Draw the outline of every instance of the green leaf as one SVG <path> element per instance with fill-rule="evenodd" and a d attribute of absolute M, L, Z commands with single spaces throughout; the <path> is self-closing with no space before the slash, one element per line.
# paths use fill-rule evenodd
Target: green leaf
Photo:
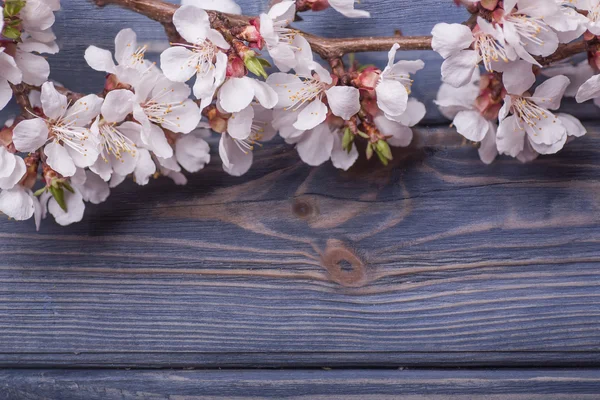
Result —
<path fill-rule="evenodd" d="M 62 187 L 60 187 L 50 186 L 50 191 L 57 203 L 65 212 L 67 212 L 67 208 L 64 195 L 64 191 Z"/>
<path fill-rule="evenodd" d="M 349 127 L 345 128 L 343 137 L 342 142 L 342 148 L 348 152 L 350 152 L 352 148 L 352 145 L 354 140 L 354 136 L 351 131 Z"/>
<path fill-rule="evenodd" d="M 258 58 L 258 59 L 262 66 L 268 68 L 272 67 L 272 66 L 269 62 L 268 60 L 262 58 Z"/>
<path fill-rule="evenodd" d="M 75 193 L 74 189 L 72 187 L 69 183 L 65 181 L 62 186 L 66 189 L 73 194 Z"/>
<path fill-rule="evenodd" d="M 248 70 L 254 74 L 254 75 L 264 77 L 262 78 L 267 79 L 268 76 L 265 70 L 260 58 L 252 56 L 244 58 L 244 63 Z"/>
<path fill-rule="evenodd" d="M 366 156 L 369 161 L 372 158 L 373 154 L 373 147 L 371 143 L 370 142 L 367 146 L 366 151 Z"/>
<path fill-rule="evenodd" d="M 365 133 L 361 131 L 358 131 L 358 135 L 366 139 L 368 139 L 371 137 Z"/>
<path fill-rule="evenodd" d="M 386 159 L 391 160 L 393 159 L 392 153 L 388 143 L 387 142 L 383 140 L 379 140 L 377 143 L 377 147 L 378 153 L 382 153 L 380 154 L 386 158 Z"/>
<path fill-rule="evenodd" d="M 25 1 L 21 0 L 6 0 L 4 7 L 4 15 L 7 17 L 13 17 L 17 15 L 22 9 L 25 5 Z"/>
<path fill-rule="evenodd" d="M 7 38 L 9 39 L 16 40 L 20 38 L 21 36 L 21 31 L 18 29 L 9 25 L 6 25 L 3 31 L 3 35 Z"/>
<path fill-rule="evenodd" d="M 38 197 L 42 195 L 42 194 L 48 190 L 46 189 L 48 188 L 44 187 L 40 189 L 35 192 L 34 191 L 34 196 Z"/>
<path fill-rule="evenodd" d="M 387 166 L 389 162 L 387 158 L 378 151 L 376 151 L 376 153 L 381 162 L 384 166 Z"/>

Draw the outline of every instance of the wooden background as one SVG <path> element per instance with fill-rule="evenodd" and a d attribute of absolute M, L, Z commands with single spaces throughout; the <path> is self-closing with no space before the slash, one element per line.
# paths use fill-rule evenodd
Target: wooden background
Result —
<path fill-rule="evenodd" d="M 465 144 L 430 105 L 430 115 L 410 148 L 395 150 L 393 163 L 386 168 L 363 161 L 346 173 L 327 165 L 315 169 L 302 164 L 293 148 L 278 141 L 257 152 L 254 167 L 242 179 L 225 175 L 217 158 L 181 188 L 162 178 L 143 188 L 128 183 L 114 190 L 107 203 L 87 208 L 84 222 L 64 229 L 48 219 L 37 234 L 31 222 L 0 221 L 0 368 L 0 399 L 284 398 L 535 399 L 600 398 L 600 180 L 600 124 L 592 120 L 597 111 L 592 105 L 579 110 L 591 134 L 568 145 L 562 153 L 525 165 L 503 157 L 490 167 L 480 163 L 475 149 Z M 120 28 L 132 25 L 144 40 L 162 39 L 160 27 L 135 15 L 112 8 L 97 11 L 85 0 L 64 0 L 57 27 L 63 52 L 51 60 L 54 78 L 79 91 L 97 91 L 103 75 L 86 68 L 82 55 L 91 38 L 100 46 L 112 49 L 112 39 Z M 313 32 L 331 35 L 389 34 L 398 27 L 408 34 L 427 34 L 436 20 L 460 21 L 464 15 L 445 0 L 433 1 L 365 0 L 361 6 L 375 11 L 375 23 L 344 19 L 331 12 L 307 16 L 304 26 Z M 416 96 L 430 103 L 439 83 L 439 58 L 426 52 L 427 69 L 416 86 Z M 246 13 L 257 13 L 266 8 L 261 1 L 242 1 Z M 371 59 L 382 62 L 384 54 Z"/>

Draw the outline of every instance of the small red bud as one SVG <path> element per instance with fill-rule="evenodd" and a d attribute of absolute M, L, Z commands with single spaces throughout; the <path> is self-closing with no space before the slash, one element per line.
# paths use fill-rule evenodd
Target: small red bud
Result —
<path fill-rule="evenodd" d="M 360 73 L 354 82 L 359 88 L 370 90 L 374 90 L 380 77 L 381 70 L 375 67 L 368 67 Z"/>
<path fill-rule="evenodd" d="M 230 54 L 226 71 L 226 77 L 242 77 L 246 75 L 246 68 L 243 60 L 239 57 L 233 54 Z"/>

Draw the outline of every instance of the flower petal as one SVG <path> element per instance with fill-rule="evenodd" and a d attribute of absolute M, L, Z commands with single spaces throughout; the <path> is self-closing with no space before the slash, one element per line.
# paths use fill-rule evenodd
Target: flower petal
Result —
<path fill-rule="evenodd" d="M 252 106 L 245 107 L 245 109 L 238 113 L 233 113 L 231 117 L 229 118 L 227 127 L 227 131 L 234 139 L 243 140 L 250 136 L 254 115 L 254 110 Z"/>
<path fill-rule="evenodd" d="M 326 123 L 320 125 L 304 134 L 301 141 L 297 145 L 297 150 L 300 157 L 306 164 L 313 166 L 318 166 L 330 159 L 332 153 L 334 142 L 334 136 Z"/>
<path fill-rule="evenodd" d="M 525 131 L 518 123 L 517 116 L 511 115 L 503 120 L 500 124 L 497 131 L 496 142 L 499 154 L 506 154 L 515 157 L 522 151 L 523 151 L 525 139 Z"/>
<path fill-rule="evenodd" d="M 239 112 L 249 106 L 254 97 L 254 86 L 251 78 L 230 78 L 224 83 L 219 92 L 219 103 L 223 110 L 229 113 Z"/>
<path fill-rule="evenodd" d="M 267 83 L 254 79 L 246 77 L 245 79 L 249 79 L 253 87 L 254 91 L 254 95 L 258 101 L 264 108 L 271 109 L 277 105 L 278 101 L 278 94 Z"/>
<path fill-rule="evenodd" d="M 582 124 L 580 120 L 573 116 L 569 114 L 561 113 L 556 114 L 556 115 L 566 129 L 569 136 L 578 137 L 584 136 L 587 132 L 586 128 Z"/>
<path fill-rule="evenodd" d="M 66 96 L 58 92 L 52 82 L 47 82 L 42 85 L 40 99 L 44 113 L 49 119 L 56 120 L 63 116 L 66 113 L 68 100 Z"/>
<path fill-rule="evenodd" d="M 503 78 L 503 83 L 508 93 L 513 94 L 520 95 L 527 91 L 534 84 L 536 79 L 532 69 L 532 65 L 525 61 L 519 60 L 510 63 L 508 67 L 504 70 L 502 80 Z"/>
<path fill-rule="evenodd" d="M 45 121 L 40 118 L 33 118 L 35 119 L 25 120 L 19 123 L 13 130 L 13 142 L 17 150 L 23 152 L 34 152 L 44 145 L 48 139 L 49 130 Z"/>
<path fill-rule="evenodd" d="M 116 73 L 115 64 L 111 52 L 107 50 L 101 49 L 95 46 L 89 46 L 85 52 L 84 57 L 88 65 L 94 70 L 103 72 L 112 73 Z"/>
<path fill-rule="evenodd" d="M 44 152 L 47 157 L 46 163 L 54 170 L 65 177 L 69 177 L 75 174 L 76 170 L 76 167 L 68 151 L 61 145 L 55 142 L 52 142 L 44 147 Z"/>
<path fill-rule="evenodd" d="M 353 142 L 350 152 L 347 151 L 342 148 L 342 135 L 339 131 L 332 134 L 334 138 L 333 148 L 331 154 L 331 160 L 333 165 L 337 168 L 346 171 L 355 163 L 358 158 L 359 154 L 355 144 Z"/>
<path fill-rule="evenodd" d="M 34 207 L 34 199 L 23 187 L 18 186 L 10 190 L 4 190 L 0 192 L 0 211 L 9 217 L 19 221 L 28 220 L 33 216 L 35 208 Z"/>
<path fill-rule="evenodd" d="M 491 164 L 498 155 L 498 151 L 496 143 L 496 127 L 494 123 L 489 122 L 489 128 L 486 135 L 481 142 L 481 144 L 478 150 L 478 153 L 482 162 L 486 164 Z"/>
<path fill-rule="evenodd" d="M 144 149 L 138 149 L 139 157 L 134 172 L 134 178 L 137 184 L 141 186 L 148 184 L 150 178 L 156 171 L 156 165 L 153 160 L 148 150 Z"/>
<path fill-rule="evenodd" d="M 460 87 L 470 82 L 478 63 L 477 53 L 472 50 L 463 50 L 458 53 L 449 57 L 442 63 L 442 67 L 441 69 L 443 82 L 447 83 L 455 87 Z"/>
<path fill-rule="evenodd" d="M 489 126 L 488 121 L 477 111 L 461 111 L 456 116 L 453 122 L 458 132 L 467 139 L 472 141 L 479 142 L 485 137 L 488 132 Z"/>
<path fill-rule="evenodd" d="M 11 189 L 17 185 L 21 180 L 27 171 L 24 160 L 20 157 L 15 157 L 16 164 L 11 174 L 6 177 L 0 178 L 0 189 Z"/>
<path fill-rule="evenodd" d="M 158 156 L 164 158 L 169 158 L 173 156 L 173 150 L 168 141 L 162 129 L 156 125 L 151 124 L 150 128 L 148 132 L 142 131 L 142 140 L 148 148 Z"/>
<path fill-rule="evenodd" d="M 85 204 L 82 195 L 76 190 L 74 194 L 68 191 L 64 191 L 67 210 L 66 212 L 60 207 L 54 198 L 51 198 L 48 204 L 48 210 L 54 217 L 56 221 L 59 225 L 64 226 L 79 222 L 83 219 L 85 208 Z"/>
<path fill-rule="evenodd" d="M 187 41 L 193 44 L 203 43 L 207 36 L 207 32 L 210 28 L 210 24 L 208 14 L 202 9 L 195 6 L 183 5 L 173 14 L 173 22 L 179 34 Z"/>
<path fill-rule="evenodd" d="M 191 173 L 197 172 L 210 162 L 210 149 L 208 143 L 202 139 L 192 134 L 181 137 L 176 143 L 175 148 L 175 153 L 177 161 L 185 170 Z"/>
<path fill-rule="evenodd" d="M 360 111 L 360 94 L 357 88 L 345 86 L 336 86 L 326 90 L 327 100 L 330 108 L 333 114 L 345 120 L 348 120 Z"/>
<path fill-rule="evenodd" d="M 547 80 L 537 87 L 533 95 L 530 99 L 541 107 L 551 110 L 555 110 L 559 108 L 564 94 L 570 83 L 570 79 L 563 75 L 558 75 Z"/>
<path fill-rule="evenodd" d="M 391 146 L 398 147 L 405 147 L 409 146 L 413 138 L 413 133 L 412 129 L 395 121 L 389 119 L 381 114 L 374 118 L 374 122 L 377 128 L 386 136 L 392 136 L 387 141 Z"/>
<path fill-rule="evenodd" d="M 167 49 L 160 55 L 161 68 L 165 76 L 169 79 L 176 82 L 186 82 L 197 73 L 198 61 L 193 52 L 186 48 L 179 46 L 175 46 Z"/>
<path fill-rule="evenodd" d="M 138 50 L 137 37 L 136 33 L 130 28 L 126 28 L 119 31 L 115 38 L 115 58 L 120 65 L 124 65 L 128 67 L 133 67 L 132 63 L 134 54 Z"/>
<path fill-rule="evenodd" d="M 253 161 L 253 153 L 250 151 L 242 151 L 239 146 L 235 143 L 234 139 L 225 133 L 221 137 L 219 144 L 219 152 L 223 165 L 223 169 L 229 174 L 235 176 L 243 176 L 250 168 Z"/>
<path fill-rule="evenodd" d="M 454 24 L 440 23 L 435 25 L 432 31 L 432 48 L 445 59 L 452 55 L 470 47 L 474 39 L 471 29 L 465 25 L 459 24 Z"/>
<path fill-rule="evenodd" d="M 305 107 L 301 110 L 298 116 L 298 120 L 293 124 L 293 127 L 300 130 L 308 130 L 314 128 L 326 120 L 327 115 L 328 111 L 327 107 L 320 99 L 315 99 Z"/>
<path fill-rule="evenodd" d="M 101 114 L 106 121 L 110 123 L 115 123 L 123 121 L 133 110 L 134 93 L 129 90 L 119 89 L 108 92 L 101 107 Z"/>
<path fill-rule="evenodd" d="M 380 81 L 375 90 L 377 97 L 377 103 L 380 109 L 386 114 L 393 116 L 398 116 L 403 114 L 406 110 L 408 98 L 408 93 L 404 85 L 396 80 L 385 79 Z"/>

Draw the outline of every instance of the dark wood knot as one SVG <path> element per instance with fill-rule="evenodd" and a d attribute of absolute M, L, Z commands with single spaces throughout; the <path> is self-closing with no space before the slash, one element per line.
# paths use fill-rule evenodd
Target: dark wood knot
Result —
<path fill-rule="evenodd" d="M 309 219 L 314 216 L 318 215 L 318 208 L 314 202 L 307 198 L 303 199 L 296 199 L 292 206 L 292 210 L 293 214 L 299 218 L 304 219 Z"/>
<path fill-rule="evenodd" d="M 364 286 L 367 282 L 366 265 L 353 251 L 344 245 L 341 241 L 332 239 L 327 242 L 327 248 L 321 258 L 322 265 L 328 272 L 333 281 L 343 286 L 350 287 L 359 287 Z"/>

